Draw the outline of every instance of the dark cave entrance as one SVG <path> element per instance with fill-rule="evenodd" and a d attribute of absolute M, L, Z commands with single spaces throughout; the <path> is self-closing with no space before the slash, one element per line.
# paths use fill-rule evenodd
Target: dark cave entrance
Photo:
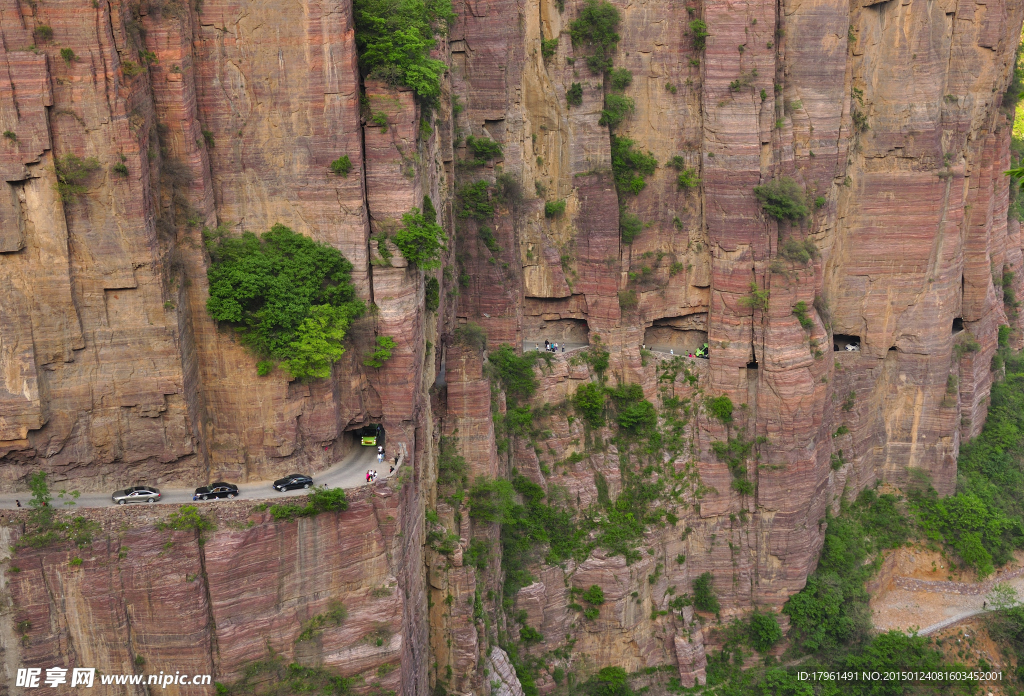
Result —
<path fill-rule="evenodd" d="M 854 335 L 834 334 L 833 339 L 833 350 L 836 352 L 857 352 L 861 350 L 861 337 Z"/>

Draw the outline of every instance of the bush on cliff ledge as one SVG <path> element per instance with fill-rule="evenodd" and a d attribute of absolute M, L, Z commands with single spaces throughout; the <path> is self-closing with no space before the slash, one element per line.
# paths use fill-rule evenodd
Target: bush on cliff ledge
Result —
<path fill-rule="evenodd" d="M 437 268 L 440 264 L 440 255 L 445 249 L 444 240 L 446 236 L 442 227 L 437 224 L 436 220 L 424 215 L 420 210 L 414 207 L 402 217 L 403 226 L 394 236 L 393 240 L 407 261 L 414 264 L 420 269 L 427 270 Z"/>
<path fill-rule="evenodd" d="M 350 277 L 352 266 L 338 250 L 303 236 L 278 223 L 260 237 L 248 231 L 239 238 L 227 237 L 225 228 L 205 229 L 203 234 L 212 262 L 208 270 L 210 293 L 206 309 L 215 320 L 226 322 L 236 330 L 242 343 L 263 359 L 276 359 L 295 379 L 328 378 L 332 365 L 344 355 L 343 341 L 350 322 L 364 313 L 365 306 L 356 296 Z"/>
<path fill-rule="evenodd" d="M 803 220 L 808 214 L 808 210 L 803 200 L 803 195 L 797 183 L 786 176 L 754 187 L 754 193 L 766 213 L 779 221 L 785 220 L 796 221 Z"/>
<path fill-rule="evenodd" d="M 276 504 L 270 508 L 271 515 L 277 521 L 290 521 L 299 517 L 310 517 L 326 512 L 343 512 L 349 507 L 344 489 L 339 488 L 331 489 L 325 487 L 315 487 L 308 496 L 306 504 L 302 505 L 292 503 Z"/>
<path fill-rule="evenodd" d="M 603 74 L 611 69 L 613 56 L 620 38 L 616 31 L 620 21 L 620 14 L 617 8 L 605 0 L 587 0 L 580 12 L 579 17 L 570 24 L 570 33 L 573 46 L 583 48 L 588 54 L 586 61 L 589 69 L 596 74 Z"/>
<path fill-rule="evenodd" d="M 450 0 L 355 0 L 354 9 L 356 36 L 360 66 L 369 77 L 397 85 L 411 87 L 422 100 L 433 101 L 440 95 L 440 77 L 447 69 L 442 61 L 430 58 L 430 52 L 436 46 L 435 34 L 445 32 L 449 23 L 455 19 Z"/>

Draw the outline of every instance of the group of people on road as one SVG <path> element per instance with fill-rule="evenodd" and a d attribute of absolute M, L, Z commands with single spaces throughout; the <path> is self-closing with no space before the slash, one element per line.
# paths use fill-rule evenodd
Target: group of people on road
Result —
<path fill-rule="evenodd" d="M 544 347 L 545 351 L 557 353 L 560 352 L 564 353 L 565 349 L 564 343 L 561 347 L 561 350 L 559 351 L 559 346 L 557 343 L 551 342 L 545 339 L 544 343 Z M 539 351 L 539 343 L 537 348 Z"/>
<path fill-rule="evenodd" d="M 385 450 L 383 445 L 377 445 L 377 463 L 381 465 L 383 464 L 385 456 Z M 368 483 L 375 482 L 378 476 L 376 469 L 369 469 L 366 473 L 366 482 Z M 398 463 L 399 456 L 397 453 L 394 457 L 394 463 L 390 465 L 390 469 L 389 474 L 393 474 Z"/>

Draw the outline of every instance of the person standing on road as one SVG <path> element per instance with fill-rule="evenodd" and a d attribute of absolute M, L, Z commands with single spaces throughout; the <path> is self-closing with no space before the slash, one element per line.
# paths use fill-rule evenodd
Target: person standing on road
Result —
<path fill-rule="evenodd" d="M 19 499 L 18 501 L 16 498 L 16 502 L 17 508 L 21 508 L 22 506 Z"/>

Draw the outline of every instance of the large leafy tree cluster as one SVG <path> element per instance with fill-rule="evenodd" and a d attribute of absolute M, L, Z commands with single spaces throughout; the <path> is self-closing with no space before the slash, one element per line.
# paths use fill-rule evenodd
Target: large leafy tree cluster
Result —
<path fill-rule="evenodd" d="M 240 237 L 227 237 L 223 230 L 203 232 L 212 260 L 208 273 L 210 293 L 206 308 L 215 320 L 229 323 L 236 329 L 242 342 L 263 360 L 277 360 L 295 379 L 328 378 L 331 367 L 345 352 L 343 341 L 350 322 L 364 313 L 365 306 L 356 296 L 350 277 L 352 266 L 338 250 L 303 236 L 278 223 L 260 237 L 248 231 Z"/>
<path fill-rule="evenodd" d="M 443 32 L 455 17 L 450 0 L 356 0 L 354 4 L 356 39 L 361 67 L 370 77 L 412 88 L 421 99 L 433 102 L 440 94 L 440 77 L 446 69 L 442 61 L 430 58 L 430 52 L 436 46 L 435 34 Z"/>

